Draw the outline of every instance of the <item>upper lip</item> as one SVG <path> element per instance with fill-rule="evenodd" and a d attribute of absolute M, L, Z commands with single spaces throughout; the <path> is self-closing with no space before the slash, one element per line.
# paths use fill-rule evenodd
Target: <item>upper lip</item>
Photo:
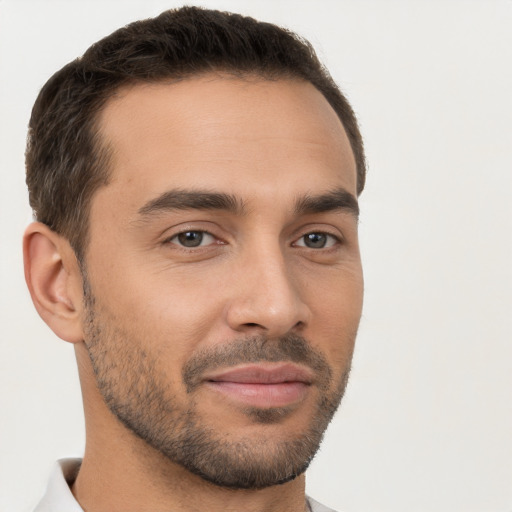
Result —
<path fill-rule="evenodd" d="M 291 363 L 268 363 L 266 364 L 259 363 L 240 366 L 223 370 L 217 373 L 212 373 L 205 376 L 204 380 L 212 382 L 229 382 L 245 384 L 276 384 L 288 382 L 302 382 L 307 384 L 311 384 L 313 380 L 313 373 L 310 369 Z"/>

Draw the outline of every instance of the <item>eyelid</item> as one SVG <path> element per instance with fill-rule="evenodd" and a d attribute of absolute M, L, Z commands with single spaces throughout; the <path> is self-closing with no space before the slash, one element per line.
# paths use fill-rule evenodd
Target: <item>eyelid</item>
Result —
<path fill-rule="evenodd" d="M 324 234 L 335 238 L 338 242 L 343 243 L 345 242 L 344 225 L 340 222 L 332 222 L 332 220 L 313 220 L 311 221 L 302 223 L 293 230 L 290 237 L 294 242 L 309 234 L 315 233 L 320 234 Z"/>

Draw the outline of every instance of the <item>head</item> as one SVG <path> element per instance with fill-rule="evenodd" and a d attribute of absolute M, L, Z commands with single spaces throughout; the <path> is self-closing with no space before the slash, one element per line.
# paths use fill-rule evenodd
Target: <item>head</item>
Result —
<path fill-rule="evenodd" d="M 132 23 L 91 46 L 86 53 L 55 73 L 42 89 L 35 103 L 30 121 L 26 157 L 27 179 L 30 203 L 36 218 L 69 240 L 78 257 L 82 257 L 87 244 L 90 202 L 95 190 L 108 183 L 110 172 L 108 142 L 99 138 L 98 127 L 99 115 L 105 105 L 122 87 L 137 84 L 180 81 L 212 72 L 220 72 L 237 77 L 258 76 L 265 80 L 294 79 L 309 82 L 322 93 L 342 122 L 353 151 L 357 170 L 357 194 L 364 189 L 366 167 L 362 140 L 356 119 L 350 105 L 319 60 L 310 44 L 295 34 L 274 25 L 238 15 L 192 7 L 167 11 L 155 18 Z"/>
<path fill-rule="evenodd" d="M 85 394 L 104 405 L 104 414 L 165 459 L 216 485 L 237 488 L 258 488 L 288 481 L 305 471 L 344 392 L 362 304 L 362 278 L 357 237 L 357 197 L 364 187 L 365 165 L 361 138 L 352 109 L 306 42 L 288 31 L 241 16 L 187 7 L 127 26 L 108 36 L 53 76 L 40 93 L 31 117 L 27 154 L 27 178 L 31 203 L 39 224 L 27 231 L 25 246 L 28 284 L 39 312 L 60 337 L 76 343 Z"/>

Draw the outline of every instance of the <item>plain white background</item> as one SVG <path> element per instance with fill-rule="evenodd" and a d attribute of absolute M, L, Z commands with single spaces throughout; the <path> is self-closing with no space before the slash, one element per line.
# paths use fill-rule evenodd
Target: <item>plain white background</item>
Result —
<path fill-rule="evenodd" d="M 309 494 L 340 511 L 427 512 L 501 512 L 512 511 L 512 160 L 510 155 L 512 115 L 512 2 L 504 0 L 458 1 L 314 0 L 203 0 L 201 5 L 236 11 L 289 27 L 310 39 L 355 108 L 365 137 L 369 164 L 368 186 L 362 197 L 361 239 L 366 281 L 366 301 L 348 394 L 307 477 Z M 23 228 L 31 219 L 24 183 L 24 145 L 30 109 L 41 86 L 60 67 L 85 51 L 91 43 L 122 25 L 179 4 L 175 1 L 52 1 L 0 0 L 0 328 L 0 511 L 30 511 L 42 493 L 52 464 L 57 458 L 82 454 L 84 438 L 83 415 L 72 348 L 55 337 L 36 315 L 23 283 L 20 243 Z"/>

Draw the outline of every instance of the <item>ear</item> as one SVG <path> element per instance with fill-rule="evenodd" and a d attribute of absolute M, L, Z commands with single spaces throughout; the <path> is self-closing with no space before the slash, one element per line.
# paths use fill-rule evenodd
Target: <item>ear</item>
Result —
<path fill-rule="evenodd" d="M 77 259 L 68 241 L 53 231 L 47 226 L 38 222 L 29 225 L 25 232 L 23 245 L 25 278 L 34 304 L 43 321 L 63 340 L 73 343 L 83 342 L 82 315 L 82 304 L 83 298 L 82 277 Z"/>

